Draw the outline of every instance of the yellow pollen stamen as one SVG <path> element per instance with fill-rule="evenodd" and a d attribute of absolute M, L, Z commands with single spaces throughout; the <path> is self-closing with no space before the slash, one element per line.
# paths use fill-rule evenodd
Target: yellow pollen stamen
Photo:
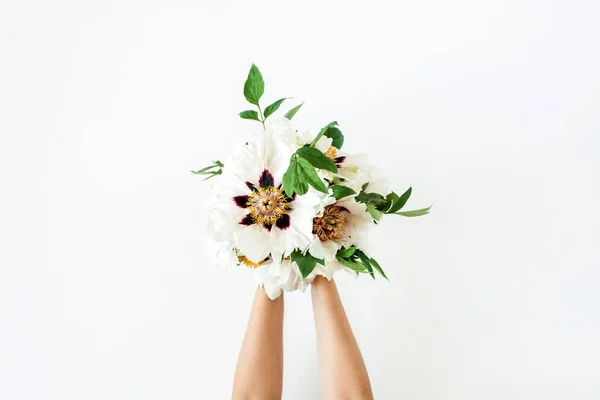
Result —
<path fill-rule="evenodd" d="M 264 224 L 274 224 L 288 208 L 286 197 L 282 191 L 272 186 L 265 188 L 258 188 L 258 192 L 253 192 L 249 197 L 247 204 L 250 215 L 255 223 Z"/>
<path fill-rule="evenodd" d="M 335 159 L 337 156 L 337 150 L 335 147 L 331 146 L 325 151 L 324 155 L 331 159 L 331 160 L 335 161 Z"/>
<path fill-rule="evenodd" d="M 313 233 L 317 235 L 321 241 L 324 241 L 340 239 L 344 233 L 344 228 L 347 218 L 344 208 L 334 205 L 325 206 L 322 217 L 317 217 L 313 219 Z"/>
<path fill-rule="evenodd" d="M 245 256 L 238 256 L 238 262 L 241 264 L 243 264 L 248 267 L 253 269 L 258 267 L 264 263 L 265 261 L 266 260 L 262 260 L 257 263 L 250 260 Z"/>

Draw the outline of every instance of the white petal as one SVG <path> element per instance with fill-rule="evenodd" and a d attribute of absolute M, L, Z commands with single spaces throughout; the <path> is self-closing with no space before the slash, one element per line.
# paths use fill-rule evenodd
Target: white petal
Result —
<path fill-rule="evenodd" d="M 332 146 L 332 139 L 328 137 L 324 136 L 322 136 L 316 144 L 315 147 L 320 150 L 320 151 L 325 152 Z"/>
<path fill-rule="evenodd" d="M 270 252 L 270 243 L 268 231 L 261 225 L 253 224 L 255 225 L 246 226 L 238 224 L 240 226 L 236 228 L 234 233 L 236 238 L 236 246 L 240 251 L 243 254 L 250 260 L 254 262 L 259 262 L 268 256 Z"/>
<path fill-rule="evenodd" d="M 226 268 L 233 268 L 238 265 L 238 260 L 233 245 L 226 243 L 220 243 L 210 239 L 206 241 L 207 252 L 212 258 L 216 264 Z"/>
<path fill-rule="evenodd" d="M 334 260 L 338 250 L 341 246 L 337 242 L 332 240 L 326 241 L 321 241 L 317 235 L 313 235 L 313 240 L 309 248 L 309 251 L 311 255 L 317 258 L 327 260 Z"/>
<path fill-rule="evenodd" d="M 282 290 L 281 286 L 277 285 L 266 284 L 263 286 L 267 295 L 271 300 L 275 300 L 276 299 L 282 294 Z"/>

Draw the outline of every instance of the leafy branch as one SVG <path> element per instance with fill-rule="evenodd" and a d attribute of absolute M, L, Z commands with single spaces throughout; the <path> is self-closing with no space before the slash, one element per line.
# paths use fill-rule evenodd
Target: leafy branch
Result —
<path fill-rule="evenodd" d="M 291 260 L 297 264 L 303 278 L 306 279 L 313 271 L 316 267 L 317 262 L 318 264 L 325 265 L 324 260 L 313 257 L 310 253 L 306 252 L 305 254 L 298 250 L 294 250 L 290 256 Z"/>
<path fill-rule="evenodd" d="M 319 134 L 314 138 L 309 147 L 315 147 L 315 146 L 323 135 L 332 139 L 332 146 L 340 150 L 344 142 L 344 137 L 341 131 L 337 128 L 338 124 L 337 121 L 333 121 L 320 130 Z"/>
<path fill-rule="evenodd" d="M 374 271 L 376 271 L 386 279 L 389 280 L 376 260 L 368 256 L 354 245 L 347 248 L 339 250 L 336 255 L 336 260 L 346 267 L 358 273 L 368 273 L 375 279 Z"/>
<path fill-rule="evenodd" d="M 255 120 L 262 123 L 264 129 L 266 119 L 279 109 L 280 105 L 288 98 L 282 98 L 272 103 L 263 110 L 260 105 L 260 100 L 264 92 L 265 83 L 261 73 L 256 65 L 252 64 L 244 85 L 244 96 L 249 103 L 255 105 L 258 111 L 252 110 L 246 110 L 239 113 L 239 116 L 244 119 Z M 285 115 L 286 118 L 291 119 L 303 105 L 303 103 L 288 111 Z"/>
<path fill-rule="evenodd" d="M 224 166 L 224 164 L 218 160 L 214 161 L 212 165 L 211 165 L 196 171 L 190 171 L 194 174 L 199 175 L 207 175 L 207 177 L 203 180 L 207 180 L 216 176 L 222 174 L 222 169 Z"/>
<path fill-rule="evenodd" d="M 409 211 L 399 211 L 403 208 L 410 197 L 412 192 L 412 187 L 408 187 L 410 188 L 399 197 L 394 191 L 385 196 L 377 193 L 369 193 L 365 192 L 368 186 L 367 182 L 362 188 L 361 192 L 355 197 L 356 201 L 360 203 L 364 203 L 368 212 L 370 213 L 374 220 L 379 221 L 384 214 L 390 214 L 399 215 L 407 217 L 413 217 L 422 216 L 428 214 L 432 206 L 421 209 Z"/>
<path fill-rule="evenodd" d="M 294 193 L 301 195 L 305 194 L 308 190 L 309 185 L 321 192 L 328 193 L 327 188 L 317 173 L 316 168 L 321 169 L 336 173 L 338 172 L 335 162 L 314 146 L 320 138 L 328 133 L 331 128 L 338 124 L 334 121 L 323 128 L 311 143 L 300 148 L 291 156 L 289 166 L 283 177 L 283 184 L 285 192 L 290 196 Z M 335 191 L 340 198 L 355 193 L 353 190 L 351 194 L 346 190 L 337 188 Z"/>

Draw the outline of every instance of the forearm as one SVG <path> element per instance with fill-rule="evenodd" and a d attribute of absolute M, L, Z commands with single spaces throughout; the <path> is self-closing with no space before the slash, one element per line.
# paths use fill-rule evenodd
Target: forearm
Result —
<path fill-rule="evenodd" d="M 283 352 L 283 315 L 284 307 L 283 294 L 275 300 L 270 300 L 261 287 L 256 292 L 248 325 L 238 360 L 234 379 L 233 394 L 233 399 L 258 399 L 262 400 L 281 399 L 282 387 Z"/>
<path fill-rule="evenodd" d="M 372 399 L 373 397 L 368 374 L 359 348 L 347 318 L 334 281 L 321 277 L 317 277 L 311 286 L 313 307 L 317 334 L 317 344 L 319 356 L 319 367 L 324 399 Z"/>

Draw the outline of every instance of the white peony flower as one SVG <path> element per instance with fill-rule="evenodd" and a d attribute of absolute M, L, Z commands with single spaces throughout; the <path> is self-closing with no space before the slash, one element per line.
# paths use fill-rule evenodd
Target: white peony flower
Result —
<path fill-rule="evenodd" d="M 255 269 L 252 273 L 273 297 L 278 290 L 297 290 L 300 279 L 299 272 L 287 258 L 295 250 L 305 251 L 312 241 L 313 219 L 322 207 L 323 199 L 328 196 L 311 188 L 304 196 L 287 196 L 282 187 L 282 177 L 289 165 L 290 157 L 299 146 L 282 140 L 284 136 L 294 132 L 288 120 L 269 124 L 262 133 L 237 150 L 233 156 L 225 162 L 225 167 L 214 188 L 215 193 L 206 227 L 210 248 L 218 263 L 225 266 L 242 265 Z"/>
<path fill-rule="evenodd" d="M 322 152 L 334 162 L 338 168 L 337 175 L 325 170 L 321 170 L 319 174 L 328 179 L 337 176 L 353 182 L 359 176 L 372 173 L 372 167 L 368 163 L 366 154 L 350 154 L 343 151 L 332 146 L 333 139 L 323 136 L 315 143 L 315 147 Z M 277 131 L 282 139 L 291 145 L 301 147 L 312 142 L 320 132 L 320 129 L 313 129 L 301 132 L 287 128 L 289 123 L 288 119 L 284 119 L 276 123 L 277 127 Z"/>
<path fill-rule="evenodd" d="M 368 230 L 373 224 L 373 219 L 366 209 L 364 204 L 358 203 L 354 200 L 354 196 L 348 196 L 336 201 L 332 197 L 330 204 L 326 205 L 320 215 L 315 218 L 313 224 L 313 239 L 308 250 L 311 255 L 317 258 L 325 260 L 325 265 L 318 264 L 311 275 L 322 275 L 331 280 L 335 272 L 344 268 L 336 259 L 336 254 L 342 247 L 347 248 L 353 245 L 360 247 L 364 245 Z"/>

